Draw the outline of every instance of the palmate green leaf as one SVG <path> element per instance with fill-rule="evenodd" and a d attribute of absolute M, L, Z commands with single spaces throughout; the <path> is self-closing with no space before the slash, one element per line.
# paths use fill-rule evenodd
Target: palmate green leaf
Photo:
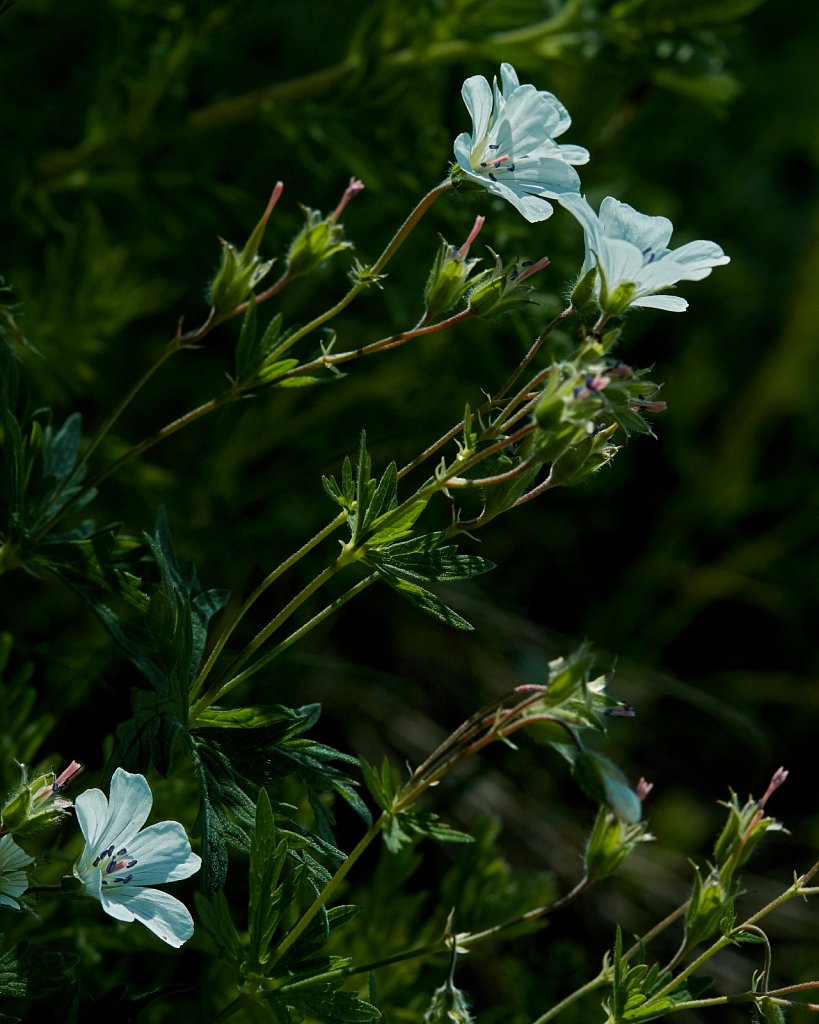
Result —
<path fill-rule="evenodd" d="M 391 815 L 383 831 L 385 845 L 391 853 L 396 853 L 403 847 L 426 837 L 442 842 L 473 843 L 473 837 L 468 834 L 452 828 L 433 813 L 410 811 L 410 810 Z"/>
<path fill-rule="evenodd" d="M 34 998 L 46 995 L 62 988 L 67 982 L 67 976 L 79 961 L 79 957 L 73 954 L 39 948 L 29 951 L 29 943 L 23 942 L 11 947 L 0 956 L 0 995 L 12 998 Z"/>
<path fill-rule="evenodd" d="M 341 856 L 336 846 L 333 831 L 334 819 L 331 806 L 325 801 L 326 794 L 334 792 L 343 798 L 369 826 L 371 819 L 369 811 L 356 789 L 357 782 L 332 762 L 359 764 L 355 758 L 301 736 L 316 719 L 304 717 L 285 732 L 275 736 L 266 729 L 257 729 L 251 733 L 225 730 L 218 741 L 238 772 L 258 785 L 274 787 L 284 778 L 291 777 L 299 779 L 306 786 L 308 799 L 316 817 L 316 851 L 334 859 Z M 317 709 L 319 705 L 308 705 L 307 709 Z"/>
<path fill-rule="evenodd" d="M 389 760 L 385 755 L 379 768 L 370 764 L 364 759 L 359 760 L 360 765 L 365 784 L 368 790 L 377 804 L 382 810 L 390 811 L 393 806 L 395 797 L 402 787 L 403 783 L 402 774 Z"/>
<path fill-rule="evenodd" d="M 671 972 L 663 972 L 657 964 L 650 966 L 641 963 L 631 967 L 623 956 L 622 933 L 618 925 L 616 935 L 613 962 L 611 1000 L 604 1003 L 613 1024 L 624 1022 L 640 1022 L 658 1019 L 673 1011 L 676 1004 L 686 1002 L 693 998 L 697 998 L 711 985 L 711 978 L 690 979 L 662 998 L 649 1002 L 654 994 L 664 988 L 672 978 Z"/>

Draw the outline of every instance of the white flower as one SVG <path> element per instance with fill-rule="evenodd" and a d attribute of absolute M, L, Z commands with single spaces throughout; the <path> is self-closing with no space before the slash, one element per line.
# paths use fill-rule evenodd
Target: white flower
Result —
<path fill-rule="evenodd" d="M 472 134 L 463 133 L 455 140 L 454 151 L 458 166 L 465 177 L 510 202 L 530 222 L 546 220 L 554 210 L 545 199 L 579 190 L 579 178 L 572 165 L 587 163 L 590 154 L 581 147 L 554 143 L 553 138 L 565 132 L 572 122 L 563 104 L 551 93 L 539 91 L 531 84 L 520 85 L 514 68 L 506 62 L 501 67 L 501 89 L 495 78 L 492 88 L 483 76 L 474 76 L 463 82 L 462 95 L 472 119 Z"/>
<path fill-rule="evenodd" d="M 159 822 L 140 831 L 152 807 L 152 796 L 146 778 L 117 768 L 113 776 L 110 788 L 110 803 L 101 790 L 91 788 L 76 798 L 75 808 L 79 824 L 86 841 L 84 850 L 74 865 L 74 873 L 82 882 L 87 894 L 100 901 L 105 912 L 121 921 L 138 921 L 171 946 L 180 947 L 193 933 L 193 921 L 187 909 L 180 901 L 164 892 L 147 886 L 185 879 L 197 871 L 201 864 L 200 857 L 193 853 L 182 825 L 174 821 Z"/>
<path fill-rule="evenodd" d="M 10 835 L 5 835 L 0 838 L 0 906 L 6 906 L 15 909 L 21 909 L 19 899 L 25 891 L 28 885 L 28 879 L 24 869 L 34 862 L 34 858 L 25 853 L 14 841 Z"/>
<path fill-rule="evenodd" d="M 596 266 L 598 271 L 596 294 L 602 310 L 613 315 L 623 313 L 629 306 L 654 308 L 672 311 L 684 311 L 689 304 L 681 296 L 659 294 L 682 280 L 700 280 L 708 276 L 714 267 L 726 264 L 731 260 L 715 242 L 702 240 L 692 241 L 675 250 L 667 248 L 674 227 L 666 217 L 645 215 L 611 197 L 604 198 L 598 216 L 580 193 L 560 197 L 561 204 L 573 214 L 584 228 L 586 249 L 583 274 Z"/>

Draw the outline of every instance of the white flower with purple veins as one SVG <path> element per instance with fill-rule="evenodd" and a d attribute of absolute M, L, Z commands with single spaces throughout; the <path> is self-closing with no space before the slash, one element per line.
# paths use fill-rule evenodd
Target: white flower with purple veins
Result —
<path fill-rule="evenodd" d="M 174 821 L 158 822 L 141 831 L 152 806 L 152 795 L 145 777 L 118 768 L 113 775 L 110 788 L 110 803 L 101 790 L 91 788 L 75 799 L 75 811 L 86 843 L 83 852 L 74 864 L 74 874 L 82 881 L 86 894 L 100 901 L 106 913 L 121 921 L 139 921 L 166 943 L 177 948 L 193 935 L 193 921 L 186 907 L 177 899 L 160 890 L 148 886 L 185 879 L 197 871 L 201 864 L 200 857 L 193 853 L 182 825 Z"/>
<path fill-rule="evenodd" d="M 10 835 L 5 835 L 0 838 L 0 906 L 10 907 L 17 910 L 21 909 L 19 899 L 23 894 L 28 886 L 28 878 L 24 869 L 34 863 L 34 858 L 25 853 L 14 841 Z"/>
<path fill-rule="evenodd" d="M 583 274 L 596 267 L 598 272 L 595 293 L 602 310 L 609 315 L 621 314 L 629 307 L 646 307 L 672 311 L 684 311 L 689 304 L 681 296 L 661 294 L 681 280 L 700 280 L 708 276 L 714 267 L 726 264 L 731 260 L 715 242 L 702 240 L 692 241 L 672 251 L 668 246 L 674 226 L 666 217 L 646 215 L 611 197 L 604 198 L 598 215 L 580 193 L 561 196 L 560 203 L 572 213 L 584 228 L 586 249 Z"/>
<path fill-rule="evenodd" d="M 589 152 L 580 146 L 556 144 L 553 140 L 569 128 L 571 119 L 563 104 L 551 93 L 539 91 L 531 84 L 520 85 L 516 72 L 510 64 L 504 62 L 501 66 L 501 89 L 495 78 L 492 88 L 483 76 L 474 76 L 463 82 L 462 95 L 473 122 L 472 134 L 463 133 L 456 139 L 453 147 L 459 169 L 463 176 L 508 201 L 530 222 L 545 221 L 552 213 L 554 208 L 545 200 L 579 190 L 579 176 L 572 166 L 587 163 Z"/>

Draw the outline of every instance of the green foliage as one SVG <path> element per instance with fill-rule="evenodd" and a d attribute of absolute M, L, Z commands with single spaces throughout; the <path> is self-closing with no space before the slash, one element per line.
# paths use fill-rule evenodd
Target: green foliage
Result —
<path fill-rule="evenodd" d="M 623 955 L 622 934 L 618 927 L 615 943 L 612 966 L 612 998 L 606 1005 L 610 1024 L 620 1024 L 627 1021 L 645 1021 L 654 1020 L 673 1012 L 675 1005 L 698 997 L 711 986 L 711 978 L 675 985 L 671 991 L 669 986 L 672 976 L 670 972 L 663 972 L 656 963 L 650 967 L 642 963 L 630 967 Z M 668 995 L 659 995 L 668 988 Z"/>
<path fill-rule="evenodd" d="M 478 921 L 482 887 L 492 924 L 550 901 L 553 891 L 519 891 L 520 861 L 578 865 L 579 837 L 565 859 L 555 845 L 566 822 L 586 813 L 537 750 L 524 747 L 514 788 L 485 767 L 441 793 L 447 820 L 475 832 L 466 782 L 508 817 L 498 844 L 478 842 L 400 892 L 420 837 L 466 838 L 430 811 L 391 811 L 406 774 L 361 763 L 392 853 L 365 925 L 341 931 L 349 906 L 325 907 L 268 973 L 275 945 L 329 880 L 369 819 L 346 751 L 393 745 L 401 758 L 438 744 L 437 726 L 530 676 L 534 631 L 516 627 L 517 609 L 565 634 L 588 635 L 623 653 L 621 682 L 642 717 L 616 736 L 623 771 L 586 741 L 627 708 L 605 695 L 585 653 L 550 667 L 547 688 L 529 710 L 527 733 L 561 751 L 600 810 L 583 861 L 588 875 L 608 875 L 641 837 L 634 762 L 679 779 L 671 752 L 697 744 L 681 784 L 698 794 L 735 770 L 738 742 L 747 771 L 813 737 L 803 683 L 815 668 L 799 588 L 814 587 L 816 510 L 804 482 L 817 434 L 810 382 L 817 256 L 809 233 L 818 154 L 788 126 L 806 123 L 817 103 L 806 67 L 813 16 L 773 48 L 778 14 L 753 0 L 626 0 L 369 3 L 354 11 L 322 1 L 310 15 L 256 4 L 108 0 L 90 7 L 1 2 L 5 93 L 2 227 L 0 261 L 20 304 L 0 303 L 3 475 L 0 515 L 4 615 L 2 703 L 0 797 L 11 784 L 11 756 L 48 767 L 65 755 L 167 775 L 156 794 L 164 816 L 195 818 L 204 863 L 197 921 L 214 937 L 221 965 L 192 943 L 180 968 L 134 926 L 88 926 L 80 908 L 71 939 L 85 988 L 66 986 L 67 1018 L 210 1019 L 228 1008 L 242 985 L 235 1019 L 375 1020 L 379 1012 L 343 987 L 345 970 L 426 941 L 436 951 L 446 909 L 457 903 L 461 929 Z M 469 469 L 467 480 L 530 466 L 503 486 L 449 491 L 456 512 L 482 499 L 481 526 L 511 507 L 549 466 L 552 486 L 584 483 L 584 491 L 516 510 L 515 530 L 487 532 L 487 559 L 464 553 L 424 489 L 402 501 L 400 466 L 451 425 L 442 409 L 476 408 L 488 381 L 500 383 L 554 310 L 555 297 L 515 310 L 493 334 L 477 322 L 401 354 L 358 363 L 340 387 L 285 390 L 329 376 L 292 373 L 305 357 L 319 364 L 331 345 L 292 326 L 337 303 L 344 273 L 322 258 L 350 245 L 312 210 L 303 229 L 296 201 L 331 209 L 341 181 L 359 173 L 368 189 L 349 217 L 361 255 L 351 279 L 374 288 L 331 329 L 355 349 L 414 323 L 432 231 L 420 231 L 384 276 L 372 254 L 405 215 L 408 201 L 445 175 L 452 137 L 466 125 L 457 87 L 467 75 L 496 72 L 501 59 L 566 100 L 574 118 L 571 138 L 592 148 L 597 184 L 654 213 L 686 211 L 686 231 L 712 230 L 735 260 L 721 292 L 704 290 L 699 327 L 634 318 L 641 330 L 595 337 L 589 278 L 571 292 L 591 346 L 582 358 L 570 349 L 584 332 L 567 321 L 547 342 L 540 431 Z M 318 526 L 303 495 L 366 424 L 370 441 L 324 485 L 351 530 L 340 559 L 344 573 L 365 567 L 424 612 L 428 622 L 376 597 L 354 620 L 344 612 L 246 686 L 245 707 L 208 704 L 224 678 L 204 686 L 206 644 L 219 638 L 227 592 L 203 589 L 176 554 L 164 519 L 142 540 L 159 504 L 167 504 L 187 560 L 241 596 Z M 528 1024 L 565 996 L 560 941 L 471 952 L 478 1020 Z M 711 866 L 696 875 L 686 941 L 725 932 L 735 943 L 757 941 L 730 924 L 736 873 L 773 822 L 733 796 Z M 29 987 L 5 990 L 12 1016 L 71 968 L 42 938 L 54 924 L 52 896 L 41 894 L 37 920 L 7 912 L 22 940 L 1 961 Z M 225 244 L 209 297 L 225 316 L 105 430 L 99 431 L 184 316 L 196 323 L 203 282 L 214 277 L 215 235 L 251 239 L 241 250 Z M 654 384 L 618 357 L 641 364 L 653 341 L 672 405 L 659 459 L 646 444 L 604 480 L 594 476 L 626 434 L 653 434 Z M 376 970 L 391 1020 L 420 1020 L 442 973 L 411 962 Z M 205 401 L 229 371 L 232 397 L 253 394 L 105 475 L 134 445 Z M 652 1019 L 660 972 L 621 960 L 616 985 L 617 1020 Z M 552 259 L 550 293 L 577 273 L 578 252 L 557 211 L 542 237 Z M 439 626 L 470 626 L 437 596 L 438 585 L 471 580 L 468 612 L 485 642 L 479 653 Z M 266 325 L 249 293 L 276 259 L 305 274 L 277 298 Z M 530 231 L 493 200 L 477 200 L 509 257 L 531 245 Z M 327 553 L 316 548 L 265 597 L 283 608 Z M 437 204 L 435 229 L 462 238 L 473 211 L 462 196 Z M 609 936 L 611 907 L 633 898 L 630 920 L 646 916 L 631 875 L 618 900 L 599 900 L 591 927 Z M 229 638 L 239 652 L 272 615 L 259 599 Z M 463 424 L 464 452 L 479 452 L 494 409 Z M 49 852 L 43 883 L 72 859 L 70 840 L 57 838 Z M 271 176 L 287 187 L 261 248 Z M 480 577 L 495 562 L 511 567 L 493 577 L 494 612 L 484 610 Z M 808 941 L 792 951 L 793 971 L 807 977 L 817 958 Z M 782 1010 L 760 991 L 756 1014 L 779 1022 Z M 135 673 L 112 658 L 111 635 L 139 672 Z M 370 867 L 347 881 L 366 897 Z M 588 1020 L 586 1007 L 567 1007 L 560 1020 Z M 191 991 L 161 983 L 183 969 Z M 241 327 L 226 314 L 250 297 Z M 155 996 L 128 987 L 150 975 Z M 660 792 L 657 817 L 668 824 L 668 798 Z M 440 305 L 461 295 L 462 274 Z M 107 627 L 104 638 L 77 594 Z M 330 712 L 318 722 L 317 689 Z M 673 672 L 697 682 L 686 692 Z M 492 624 L 506 637 L 486 642 Z"/>
<path fill-rule="evenodd" d="M 43 951 L 31 949 L 29 943 L 23 942 L 9 947 L 0 956 L 0 995 L 7 998 L 16 998 L 27 997 L 37 999 L 53 994 L 65 984 L 65 977 L 73 972 L 79 960 L 75 954 L 53 950 Z"/>

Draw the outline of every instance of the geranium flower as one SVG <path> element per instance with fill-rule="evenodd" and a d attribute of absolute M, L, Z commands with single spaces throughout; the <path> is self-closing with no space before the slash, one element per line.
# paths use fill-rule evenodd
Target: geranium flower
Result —
<path fill-rule="evenodd" d="M 10 835 L 5 835 L 0 838 L 0 906 L 6 906 L 17 910 L 21 909 L 19 899 L 23 894 L 28 886 L 28 878 L 24 869 L 34 863 L 34 858 L 25 853 L 14 841 Z"/>
<path fill-rule="evenodd" d="M 730 259 L 716 243 L 703 240 L 692 241 L 675 250 L 667 248 L 674 227 L 666 217 L 646 215 L 611 197 L 604 198 L 598 215 L 580 193 L 560 197 L 561 204 L 572 213 L 584 228 L 586 249 L 583 274 L 596 267 L 598 272 L 595 293 L 602 310 L 611 315 L 623 313 L 629 307 L 647 307 L 672 311 L 684 311 L 689 304 L 681 297 L 661 293 L 682 280 L 699 280 L 708 276 L 714 267 L 728 263 Z"/>
<path fill-rule="evenodd" d="M 520 85 L 516 72 L 510 64 L 504 62 L 501 66 L 501 89 L 495 78 L 492 88 L 483 76 L 474 76 L 463 82 L 462 95 L 472 119 L 472 134 L 463 133 L 455 140 L 454 151 L 458 165 L 453 172 L 453 178 L 463 176 L 508 201 L 530 222 L 546 220 L 554 209 L 545 199 L 579 190 L 579 178 L 572 165 L 587 163 L 589 156 L 588 151 L 578 146 L 556 144 L 553 139 L 569 129 L 571 119 L 563 104 L 551 93 L 539 91 L 531 84 Z"/>
<path fill-rule="evenodd" d="M 141 831 L 152 806 L 152 796 L 146 777 L 117 768 L 113 776 L 110 788 L 110 802 L 100 789 L 87 790 L 75 799 L 75 808 L 79 824 L 86 842 L 84 850 L 73 866 L 74 875 L 82 881 L 86 894 L 99 900 L 106 913 L 121 921 L 139 921 L 170 946 L 179 947 L 193 934 L 193 921 L 186 907 L 177 899 L 160 890 L 148 886 L 186 879 L 200 868 L 201 860 L 192 850 L 182 824 L 174 821 L 158 822 Z"/>

